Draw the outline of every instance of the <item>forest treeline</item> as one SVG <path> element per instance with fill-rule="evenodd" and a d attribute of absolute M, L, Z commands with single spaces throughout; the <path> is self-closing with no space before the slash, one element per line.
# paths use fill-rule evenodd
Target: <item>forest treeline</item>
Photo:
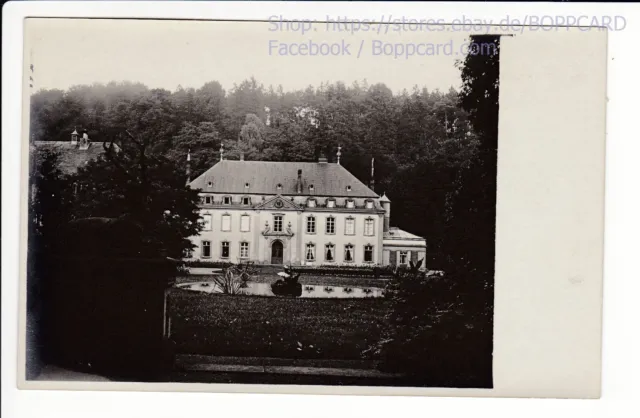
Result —
<path fill-rule="evenodd" d="M 437 252 L 441 236 L 445 233 L 448 198 L 454 190 L 462 171 L 476 159 L 478 144 L 467 113 L 460 105 L 459 93 L 452 88 L 448 92 L 432 91 L 418 87 L 395 94 L 383 83 L 368 85 L 367 80 L 347 85 L 340 83 L 327 84 L 296 91 L 284 91 L 282 87 L 265 87 L 254 78 L 240 82 L 227 91 L 215 80 L 196 89 L 179 87 L 173 92 L 163 89 L 151 89 L 141 83 L 121 82 L 74 86 L 66 90 L 40 90 L 31 96 L 31 141 L 68 141 L 73 129 L 86 130 L 93 142 L 117 141 L 124 129 L 149 140 L 149 153 L 166 156 L 179 167 L 185 165 L 186 155 L 190 149 L 193 175 L 198 175 L 219 160 L 219 148 L 224 143 L 226 158 L 237 159 L 242 152 L 246 160 L 293 161 L 315 161 L 321 152 L 334 162 L 337 147 L 342 146 L 341 164 L 365 183 L 369 185 L 372 157 L 375 162 L 375 189 L 379 194 L 386 193 L 393 202 L 393 224 L 426 237 L 433 252 Z"/>

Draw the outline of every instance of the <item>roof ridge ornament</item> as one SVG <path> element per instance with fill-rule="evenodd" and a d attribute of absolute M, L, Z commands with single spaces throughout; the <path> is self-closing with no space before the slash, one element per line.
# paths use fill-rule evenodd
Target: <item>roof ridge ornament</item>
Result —
<path fill-rule="evenodd" d="M 337 154 L 337 164 L 340 165 L 340 158 L 342 154 L 341 151 L 341 147 L 342 146 L 338 145 L 338 150 L 336 156 Z"/>
<path fill-rule="evenodd" d="M 220 154 L 220 161 L 223 161 L 224 157 L 224 145 L 221 141 Z"/>

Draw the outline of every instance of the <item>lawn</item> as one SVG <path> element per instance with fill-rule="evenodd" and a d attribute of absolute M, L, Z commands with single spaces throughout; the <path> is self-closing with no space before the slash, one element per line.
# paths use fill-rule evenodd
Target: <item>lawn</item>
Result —
<path fill-rule="evenodd" d="M 247 296 L 232 296 L 217 294 L 204 294 L 176 289 L 172 289 L 169 294 L 169 309 L 171 320 L 170 340 L 175 341 L 177 352 L 182 353 L 224 356 L 240 356 L 308 359 L 360 359 L 362 351 L 379 340 L 383 328 L 387 302 L 383 299 L 314 299 Z"/>

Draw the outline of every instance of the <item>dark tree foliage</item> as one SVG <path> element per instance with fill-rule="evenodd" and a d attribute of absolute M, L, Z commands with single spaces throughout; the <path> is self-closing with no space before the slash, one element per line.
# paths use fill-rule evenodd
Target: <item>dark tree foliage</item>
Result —
<path fill-rule="evenodd" d="M 493 315 L 493 288 L 494 280 L 497 147 L 499 66 L 499 37 L 473 37 L 473 42 L 496 45 L 491 54 L 469 56 L 459 64 L 462 72 L 463 88 L 459 95 L 461 106 L 467 113 L 477 139 L 475 156 L 459 164 L 453 164 L 433 171 L 429 165 L 411 168 L 412 173 L 398 179 L 413 184 L 415 190 L 420 190 L 419 180 L 430 179 L 423 189 L 434 187 L 432 182 L 445 186 L 436 193 L 425 191 L 434 200 L 407 199 L 404 210 L 418 216 L 421 209 L 431 204 L 445 211 L 446 216 L 440 219 L 433 234 L 441 238 L 436 254 L 442 255 L 428 261 L 428 266 L 437 263 L 445 267 L 446 275 L 431 275 L 419 271 L 420 263 L 407 271 L 399 270 L 386 289 L 392 303 L 387 318 L 387 328 L 383 340 L 370 350 L 380 359 L 382 369 L 405 372 L 414 383 L 455 387 L 492 387 Z"/>
<path fill-rule="evenodd" d="M 29 204 L 29 224 L 30 246 L 35 250 L 44 252 L 53 248 L 56 242 L 55 238 L 66 221 L 70 220 L 71 212 L 71 197 L 69 193 L 70 181 L 58 167 L 58 153 L 46 151 L 37 155 L 33 155 L 31 161 L 32 172 L 29 179 L 29 193 L 30 197 Z"/>
<path fill-rule="evenodd" d="M 181 167 L 177 167 L 174 162 L 158 154 L 153 154 L 148 150 L 154 147 L 148 136 L 137 136 L 126 131 L 119 137 L 120 150 L 116 151 L 112 144 L 105 145 L 106 153 L 102 158 L 92 161 L 71 177 L 76 189 L 75 204 L 73 210 L 75 218 L 97 217 L 118 218 L 134 222 L 141 227 L 146 244 L 174 258 L 181 258 L 194 247 L 188 238 L 197 234 L 200 230 L 198 206 L 199 199 L 197 191 L 186 187 L 185 174 Z"/>
<path fill-rule="evenodd" d="M 41 282 L 38 273 L 38 266 L 47 265 L 46 258 L 58 251 L 60 237 L 66 224 L 72 217 L 72 205 L 69 180 L 58 168 L 58 154 L 51 152 L 45 152 L 39 155 L 32 155 L 30 163 L 31 174 L 29 179 L 28 232 L 29 236 L 27 262 L 28 287 L 27 296 L 28 309 L 35 309 L 39 298 L 35 295 L 39 293 Z"/>

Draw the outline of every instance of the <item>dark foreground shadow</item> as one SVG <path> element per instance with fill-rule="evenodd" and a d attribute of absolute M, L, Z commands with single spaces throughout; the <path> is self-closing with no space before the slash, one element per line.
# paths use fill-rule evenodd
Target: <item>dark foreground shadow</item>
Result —
<path fill-rule="evenodd" d="M 122 220 L 102 218 L 89 218 L 70 223 L 58 241 L 56 251 L 49 254 L 31 254 L 29 278 L 29 299 L 27 342 L 27 379 L 36 378 L 44 365 L 60 367 L 70 371 L 101 375 L 113 380 L 131 380 L 152 381 L 163 378 L 171 368 L 173 355 L 165 337 L 165 291 L 175 276 L 175 265 L 158 251 L 147 246 L 142 237 L 142 231 L 137 225 Z"/>

